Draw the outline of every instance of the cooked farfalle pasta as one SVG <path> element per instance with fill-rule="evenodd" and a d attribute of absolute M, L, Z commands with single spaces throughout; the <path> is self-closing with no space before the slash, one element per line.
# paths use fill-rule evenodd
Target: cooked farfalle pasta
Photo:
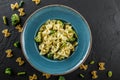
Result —
<path fill-rule="evenodd" d="M 80 67 L 80 69 L 87 70 L 88 69 L 88 65 L 81 64 Z"/>
<path fill-rule="evenodd" d="M 14 4 L 12 4 L 10 5 L 12 10 L 20 8 L 19 7 L 19 6 L 17 2 Z"/>
<path fill-rule="evenodd" d="M 60 20 L 49 20 L 41 26 L 35 38 L 35 41 L 39 43 L 39 45 L 40 55 L 44 55 L 51 59 L 51 58 L 54 59 L 62 60 L 63 59 L 68 58 L 75 49 L 75 47 L 76 47 L 78 43 L 77 40 L 77 36 L 74 30 L 71 25 L 71 24 L 64 22 Z"/>
<path fill-rule="evenodd" d="M 29 80 L 37 80 L 37 75 L 35 74 L 31 75 L 33 76 L 29 76 Z"/>
<path fill-rule="evenodd" d="M 94 79 L 98 78 L 97 71 L 93 71 L 91 72 L 92 76 L 92 79 Z"/>
<path fill-rule="evenodd" d="M 24 8 L 19 8 L 18 11 L 20 16 L 24 16 L 25 15 Z"/>
<path fill-rule="evenodd" d="M 105 64 L 106 63 L 102 62 L 97 63 L 99 64 L 99 70 L 105 70 L 105 66 L 104 68 Z"/>
<path fill-rule="evenodd" d="M 11 58 L 13 56 L 12 51 L 11 49 L 8 49 L 5 51 L 7 55 L 6 56 L 7 58 Z"/>
<path fill-rule="evenodd" d="M 40 4 L 41 0 L 32 0 L 36 5 Z"/>
<path fill-rule="evenodd" d="M 20 65 L 18 66 L 22 66 L 24 63 L 24 62 L 21 57 L 18 57 L 16 60 L 16 62 Z"/>
<path fill-rule="evenodd" d="M 9 37 L 11 33 L 7 30 L 9 29 L 4 29 L 5 30 L 2 30 L 3 35 L 4 33 L 4 37 Z"/>
<path fill-rule="evenodd" d="M 18 32 L 22 32 L 23 30 L 23 29 L 20 24 L 18 25 L 14 28 L 18 30 Z"/>
<path fill-rule="evenodd" d="M 41 74 L 47 78 L 45 79 L 48 79 L 52 76 L 49 74 L 45 73 Z"/>

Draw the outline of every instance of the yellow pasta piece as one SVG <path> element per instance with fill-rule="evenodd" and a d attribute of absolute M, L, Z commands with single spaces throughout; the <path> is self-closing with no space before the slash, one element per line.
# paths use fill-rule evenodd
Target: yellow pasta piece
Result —
<path fill-rule="evenodd" d="M 7 30 L 9 29 L 4 29 L 5 30 L 2 30 L 3 35 L 4 33 L 4 37 L 9 37 L 11 33 Z"/>
<path fill-rule="evenodd" d="M 14 10 L 19 8 L 19 6 L 17 2 L 15 4 L 11 4 L 11 9 Z"/>
<path fill-rule="evenodd" d="M 88 65 L 81 64 L 80 67 L 80 69 L 87 70 L 88 69 Z"/>
<path fill-rule="evenodd" d="M 32 0 L 36 5 L 40 4 L 41 0 Z"/>
<path fill-rule="evenodd" d="M 37 80 L 37 75 L 35 74 L 31 75 L 33 76 L 29 76 L 29 80 Z"/>
<path fill-rule="evenodd" d="M 18 9 L 18 11 L 20 16 L 24 16 L 25 15 L 24 8 L 22 8 Z"/>
<path fill-rule="evenodd" d="M 16 62 L 20 65 L 18 66 L 22 66 L 24 63 L 24 62 L 21 57 L 18 57 L 16 60 Z"/>
<path fill-rule="evenodd" d="M 92 79 L 94 79 L 98 78 L 97 71 L 93 71 L 91 72 L 92 76 Z"/>
<path fill-rule="evenodd" d="M 23 30 L 23 29 L 20 24 L 18 25 L 14 28 L 18 30 L 18 32 L 22 32 Z"/>
<path fill-rule="evenodd" d="M 49 74 L 45 73 L 41 74 L 47 78 L 45 79 L 48 79 L 52 76 Z"/>
<path fill-rule="evenodd" d="M 6 57 L 9 58 L 13 56 L 12 51 L 11 49 L 8 49 L 5 51 L 7 55 Z"/>
<path fill-rule="evenodd" d="M 104 68 L 105 64 L 106 63 L 102 62 L 97 63 L 99 64 L 99 70 L 105 70 L 105 66 Z"/>

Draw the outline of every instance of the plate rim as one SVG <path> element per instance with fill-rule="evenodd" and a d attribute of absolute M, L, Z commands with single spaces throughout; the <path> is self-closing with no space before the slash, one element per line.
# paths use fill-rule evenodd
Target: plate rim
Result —
<path fill-rule="evenodd" d="M 77 70 L 81 63 L 82 65 L 86 60 L 90 54 L 90 53 L 92 46 L 92 35 L 90 27 L 88 23 L 84 17 L 83 17 L 81 13 L 74 9 L 68 6 L 60 4 L 49 4 L 51 5 L 47 5 L 40 8 L 36 10 L 31 14 L 29 15 L 25 22 L 23 26 L 23 31 L 20 36 L 21 49 L 24 56 L 27 62 L 35 69 L 40 72 L 44 73 L 44 72 L 38 69 L 34 66 L 32 64 L 28 59 L 28 58 L 25 54 L 26 51 L 24 50 L 23 41 L 23 36 L 26 26 L 26 25 L 29 20 L 34 14 L 42 9 L 49 7 L 54 7 L 55 6 L 60 7 L 64 7 L 73 11 L 78 14 L 81 18 L 86 24 L 90 34 L 89 33 L 90 37 L 90 40 L 89 45 L 85 54 L 85 55 L 82 60 L 78 63 L 76 64 L 78 65 L 76 65 L 71 69 L 68 70 L 63 73 L 59 74 L 60 73 L 56 74 L 51 74 L 54 75 L 64 75 L 72 72 L 76 70 L 76 68 Z"/>

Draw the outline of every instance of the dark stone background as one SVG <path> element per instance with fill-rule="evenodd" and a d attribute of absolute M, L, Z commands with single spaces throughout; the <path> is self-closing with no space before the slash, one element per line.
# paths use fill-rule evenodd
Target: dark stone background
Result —
<path fill-rule="evenodd" d="M 79 12 L 85 17 L 89 24 L 92 32 L 93 42 L 92 50 L 91 51 L 90 55 L 86 61 L 85 63 L 88 64 L 91 60 L 95 60 L 96 63 L 93 65 L 89 65 L 89 69 L 87 71 L 83 71 L 78 69 L 70 74 L 64 75 L 66 79 L 67 80 L 92 80 L 91 77 L 90 72 L 93 70 L 97 70 L 99 78 L 95 80 L 120 80 L 120 70 L 119 72 L 120 64 L 120 0 L 41 0 L 41 4 L 37 6 L 31 1 L 33 0 L 24 0 L 25 4 L 24 3 L 24 8 L 27 16 L 21 17 L 21 24 L 23 25 L 25 21 L 28 17 L 32 13 L 39 8 L 40 8 L 46 5 L 53 4 L 61 4 L 69 6 L 73 8 Z M 30 66 L 28 62 L 25 59 L 21 50 L 21 49 L 13 47 L 13 43 L 20 40 L 20 33 L 17 32 L 13 26 L 11 26 L 10 17 L 13 13 L 19 13 L 16 11 L 12 11 L 10 8 L 10 4 L 13 3 L 21 1 L 19 0 L 0 0 L 0 76 L 0 80 L 28 80 L 28 76 L 34 74 L 32 73 L 36 73 L 37 74 L 39 78 L 38 80 L 46 80 L 45 77 L 42 77 L 42 73 L 39 72 Z M 13 51 L 14 57 L 10 59 L 8 58 L 6 58 L 5 50 L 9 48 L 11 48 Z M 106 70 L 104 71 L 98 71 L 98 65 L 97 63 L 101 61 L 103 61 L 106 63 L 105 68 L 106 66 Z M 10 31 L 12 35 L 8 38 L 4 38 L 3 33 L 2 35 L 1 31 L 6 28 L 8 28 Z M 15 61 L 17 57 L 19 57 L 20 56 L 25 60 L 25 64 L 23 66 L 19 67 L 17 63 Z M 13 75 L 9 76 L 4 74 L 4 69 L 7 67 L 11 67 L 13 71 Z M 2 20 L 2 16 L 4 16 L 4 15 L 8 17 L 9 22 L 9 26 L 4 25 Z M 28 73 L 24 76 L 16 76 L 16 73 L 20 71 L 25 71 Z M 107 72 L 108 70 L 112 70 L 113 71 L 113 75 L 112 78 L 108 78 L 107 76 Z M 58 76 L 53 76 L 48 80 L 58 80 Z M 83 79 L 79 77 L 79 74 L 81 73 L 85 74 L 85 78 Z"/>

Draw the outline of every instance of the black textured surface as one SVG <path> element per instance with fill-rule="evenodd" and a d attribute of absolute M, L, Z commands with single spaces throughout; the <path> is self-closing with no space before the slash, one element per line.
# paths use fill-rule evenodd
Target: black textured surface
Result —
<path fill-rule="evenodd" d="M 93 44 L 92 49 L 90 55 L 86 61 L 85 63 L 88 64 L 91 60 L 95 60 L 96 62 L 94 65 L 89 65 L 89 69 L 86 71 L 79 70 L 79 69 L 69 74 L 65 75 L 66 80 L 92 80 L 91 77 L 90 72 L 93 70 L 97 70 L 98 72 L 98 76 L 99 76 L 97 80 L 120 80 L 120 70 L 119 72 L 120 64 L 120 0 L 41 0 L 41 4 L 37 6 L 31 1 L 33 0 L 24 0 L 25 3 L 23 7 L 24 7 L 26 14 L 26 16 L 20 18 L 22 19 L 21 24 L 24 24 L 25 21 L 28 17 L 32 13 L 39 8 L 40 8 L 43 6 L 50 4 L 61 4 L 69 6 L 73 8 L 82 14 L 86 19 L 90 26 L 92 32 L 93 40 Z M 0 0 L 0 76 L 0 80 L 28 80 L 28 76 L 33 74 L 35 73 L 37 74 L 39 78 L 38 80 L 46 80 L 45 77 L 42 77 L 42 74 L 30 66 L 28 62 L 25 59 L 21 50 L 21 49 L 13 47 L 13 43 L 20 40 L 20 33 L 17 32 L 13 26 L 11 26 L 10 22 L 10 18 L 11 14 L 16 13 L 18 13 L 17 10 L 13 11 L 10 8 L 10 4 L 13 3 L 21 1 L 19 0 Z M 98 71 L 97 61 L 98 63 L 99 62 L 102 61 L 106 62 L 106 66 L 105 64 L 106 70 L 104 71 Z M 10 31 L 12 35 L 8 38 L 4 38 L 3 33 L 2 35 L 1 31 L 6 28 L 8 28 Z M 13 51 L 14 57 L 10 59 L 8 58 L 6 58 L 5 50 L 11 48 Z M 20 56 L 25 60 L 25 64 L 23 66 L 19 67 L 17 63 L 15 61 L 17 57 L 19 57 Z M 11 67 L 13 71 L 13 75 L 9 76 L 4 74 L 4 69 L 7 67 Z M 4 15 L 8 17 L 9 22 L 9 26 L 4 25 L 2 20 L 2 16 L 4 16 Z M 16 73 L 20 71 L 25 71 L 28 73 L 24 76 L 16 76 Z M 113 75 L 112 78 L 108 78 L 107 76 L 107 72 L 108 70 L 112 70 L 113 71 Z M 53 76 L 48 80 L 57 80 L 58 78 L 58 76 Z M 85 74 L 85 78 L 83 79 L 80 78 L 79 75 L 81 73 Z"/>

